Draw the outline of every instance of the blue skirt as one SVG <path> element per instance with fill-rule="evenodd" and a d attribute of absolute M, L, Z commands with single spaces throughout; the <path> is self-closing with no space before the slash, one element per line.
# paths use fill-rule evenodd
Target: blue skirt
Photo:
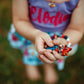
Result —
<path fill-rule="evenodd" d="M 35 48 L 35 47 L 34 43 L 33 45 L 31 41 L 26 39 L 18 34 L 15 30 L 14 26 L 12 23 L 10 31 L 8 33 L 8 38 L 10 45 L 14 48 L 20 49 L 23 54 L 23 60 L 24 64 L 31 65 L 35 66 L 43 64 L 44 63 L 40 61 L 37 56 L 38 56 L 38 54 Z M 59 60 L 58 60 L 54 63 L 56 63 L 59 70 L 62 70 L 64 67 L 65 60 Z M 70 53 L 73 55 L 77 50 L 78 44 L 75 45 L 71 47 L 73 48 L 72 51 Z M 55 32 L 53 33 L 47 33 L 51 36 L 55 34 L 59 35 L 60 33 Z M 68 57 L 69 56 L 65 56 L 65 59 Z"/>

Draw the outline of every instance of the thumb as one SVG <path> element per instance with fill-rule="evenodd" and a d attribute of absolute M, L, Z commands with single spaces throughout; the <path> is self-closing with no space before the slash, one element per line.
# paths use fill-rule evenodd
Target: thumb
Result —
<path fill-rule="evenodd" d="M 44 37 L 44 39 L 46 43 L 49 47 L 53 47 L 54 45 L 50 36 L 48 35 Z"/>
<path fill-rule="evenodd" d="M 53 42 L 54 45 L 60 45 L 61 43 L 58 39 L 54 39 Z"/>

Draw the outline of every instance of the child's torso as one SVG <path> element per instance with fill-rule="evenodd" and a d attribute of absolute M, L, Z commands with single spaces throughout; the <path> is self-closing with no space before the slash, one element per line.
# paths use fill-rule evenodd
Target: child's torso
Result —
<path fill-rule="evenodd" d="M 66 2 L 59 4 L 55 4 L 56 6 L 52 8 L 47 4 L 51 3 L 44 0 L 28 0 L 29 2 L 30 17 L 30 19 L 35 28 L 39 29 L 46 32 L 63 32 L 66 28 L 70 21 L 70 19 L 72 12 L 75 8 L 77 6 L 78 0 L 72 0 L 68 2 Z"/>

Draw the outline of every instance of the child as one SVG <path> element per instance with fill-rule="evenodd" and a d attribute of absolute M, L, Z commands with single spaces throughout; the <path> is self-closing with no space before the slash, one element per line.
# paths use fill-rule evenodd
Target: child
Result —
<path fill-rule="evenodd" d="M 26 67 L 27 75 L 30 79 L 34 80 L 38 80 L 41 77 L 36 65 L 40 65 L 41 64 L 46 63 L 48 64 L 44 64 L 44 71 L 45 77 L 44 79 L 47 84 L 51 83 L 52 84 L 56 82 L 57 82 L 58 78 L 57 74 L 54 69 L 52 64 L 50 63 L 57 63 L 59 71 L 63 69 L 64 61 L 64 57 L 55 51 L 54 50 L 52 54 L 51 52 L 53 51 L 45 49 L 44 46 L 45 42 L 48 46 L 52 47 L 56 44 L 62 44 L 66 45 L 67 44 L 66 40 L 62 38 L 58 38 L 54 40 L 53 40 L 49 37 L 55 34 L 62 34 L 67 35 L 71 42 L 73 46 L 72 54 L 75 53 L 75 52 L 77 48 L 77 44 L 81 39 L 83 35 L 83 27 L 84 21 L 83 17 L 84 13 L 84 5 L 83 7 L 84 0 L 46 0 L 13 0 L 12 4 L 12 8 L 13 24 L 15 25 L 11 25 L 11 29 L 8 36 L 10 43 L 14 48 L 18 48 L 22 50 L 23 54 L 24 54 L 23 61 Z M 36 47 L 36 51 L 35 49 Z"/>

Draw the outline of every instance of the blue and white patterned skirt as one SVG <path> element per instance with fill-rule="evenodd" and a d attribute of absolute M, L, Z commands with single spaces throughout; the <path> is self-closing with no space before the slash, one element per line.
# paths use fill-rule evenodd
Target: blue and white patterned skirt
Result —
<path fill-rule="evenodd" d="M 32 42 L 28 40 L 21 36 L 16 32 L 14 27 L 12 23 L 11 28 L 8 34 L 8 38 L 10 45 L 14 48 L 20 49 L 23 54 L 23 60 L 24 64 L 36 66 L 36 65 L 40 65 L 44 63 L 40 61 L 37 56 L 38 56 L 38 54 L 35 48 L 35 46 L 36 45 L 32 44 Z M 58 60 L 59 61 L 54 62 L 56 63 L 59 70 L 62 70 L 64 68 L 64 64 L 65 60 Z M 73 55 L 77 50 L 78 44 L 77 44 L 73 46 L 72 47 L 72 51 L 70 53 Z M 54 35 L 55 33 L 48 33 L 50 36 Z M 65 59 L 68 57 L 69 56 L 65 56 Z M 56 33 L 57 34 L 58 34 L 60 33 Z"/>

